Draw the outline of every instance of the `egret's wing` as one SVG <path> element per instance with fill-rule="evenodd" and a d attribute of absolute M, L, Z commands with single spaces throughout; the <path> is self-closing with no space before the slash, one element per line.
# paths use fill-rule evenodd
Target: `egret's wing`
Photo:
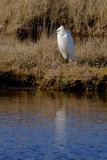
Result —
<path fill-rule="evenodd" d="M 76 60 L 75 56 L 74 45 L 72 37 L 70 33 L 71 32 L 65 31 L 67 32 L 63 35 L 58 34 L 57 37 L 58 35 L 57 39 L 58 37 L 58 46 L 65 60 L 69 57 L 71 59 L 74 61 Z"/>
<path fill-rule="evenodd" d="M 74 44 L 73 39 L 70 33 L 70 32 L 67 31 L 66 35 L 67 33 L 66 38 L 66 42 L 67 52 L 69 56 L 69 58 L 73 60 L 74 62 L 76 60 L 75 53 Z"/>
<path fill-rule="evenodd" d="M 67 44 L 66 37 L 64 36 L 60 36 L 59 33 L 57 39 L 58 37 L 58 46 L 65 60 L 69 57 L 68 56 L 67 53 L 68 55 L 67 50 Z"/>

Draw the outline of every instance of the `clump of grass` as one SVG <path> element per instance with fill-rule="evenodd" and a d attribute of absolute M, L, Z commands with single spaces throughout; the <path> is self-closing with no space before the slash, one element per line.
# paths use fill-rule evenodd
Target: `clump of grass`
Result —
<path fill-rule="evenodd" d="M 107 66 L 107 48 L 106 44 L 107 42 L 107 38 L 101 38 L 93 37 L 95 38 L 90 37 L 92 38 L 89 37 L 89 38 L 83 41 L 84 42 L 79 41 L 77 44 L 75 50 L 76 48 L 76 51 L 78 63 L 83 64 L 87 63 L 89 66 L 98 67 L 102 67 Z"/>
<path fill-rule="evenodd" d="M 63 59 L 61 55 L 56 47 L 56 41 L 53 41 L 53 43 L 51 43 L 52 41 L 45 36 L 43 35 L 41 39 L 38 43 L 34 43 L 33 41 L 28 41 L 30 40 L 24 41 L 25 42 L 20 41 L 14 37 L 1 36 L 0 45 L 0 60 L 1 58 L 0 65 L 0 69 L 8 70 L 12 68 L 16 69 L 18 71 L 22 70 L 23 71 L 30 72 L 40 70 L 40 69 L 44 71 L 48 69 L 55 68 L 62 63 Z"/>
<path fill-rule="evenodd" d="M 12 0 L 8 1 L 9 0 L 0 0 L 0 30 L 10 33 L 16 32 L 18 28 L 29 28 L 29 32 L 34 29 L 39 30 L 40 26 L 50 29 L 56 28 L 60 25 L 62 24 L 62 25 L 66 26 L 74 32 L 76 33 L 80 33 L 85 34 L 83 33 L 92 34 L 106 34 L 107 28 L 107 1 L 103 0 L 85 0 L 87 1 L 81 0 L 67 0 L 69 1 L 63 0 L 60 1 L 56 0 L 29 0 L 20 0 L 16 1 Z M 36 24 L 37 28 L 34 27 Z"/>

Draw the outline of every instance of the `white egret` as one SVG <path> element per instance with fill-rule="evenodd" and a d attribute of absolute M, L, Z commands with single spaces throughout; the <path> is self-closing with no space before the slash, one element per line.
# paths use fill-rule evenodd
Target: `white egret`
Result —
<path fill-rule="evenodd" d="M 69 60 L 76 61 L 75 52 L 73 39 L 70 32 L 66 30 L 65 29 L 63 26 L 60 26 L 57 30 L 50 33 L 50 34 L 55 33 L 57 33 L 57 38 L 59 50 L 61 51 L 62 55 L 64 58 L 66 63 L 68 63 Z"/>

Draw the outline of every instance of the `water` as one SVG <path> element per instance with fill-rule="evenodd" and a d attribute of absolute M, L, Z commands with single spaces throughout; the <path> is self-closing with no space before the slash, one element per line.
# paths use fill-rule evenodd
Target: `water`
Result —
<path fill-rule="evenodd" d="M 0 91 L 0 160 L 106 160 L 107 158 L 107 102 L 107 95 L 90 95 L 67 93 L 47 93 L 32 91 L 2 90 L 4 91 Z"/>

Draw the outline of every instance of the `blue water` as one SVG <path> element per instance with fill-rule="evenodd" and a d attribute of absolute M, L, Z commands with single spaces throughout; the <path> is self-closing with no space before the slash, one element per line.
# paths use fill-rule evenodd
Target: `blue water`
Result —
<path fill-rule="evenodd" d="M 47 93 L 32 91 L 25 91 L 5 90 L 0 92 L 0 160 L 107 160 L 107 98 L 106 94 L 102 96 L 96 95 L 87 95 L 68 93 Z"/>

